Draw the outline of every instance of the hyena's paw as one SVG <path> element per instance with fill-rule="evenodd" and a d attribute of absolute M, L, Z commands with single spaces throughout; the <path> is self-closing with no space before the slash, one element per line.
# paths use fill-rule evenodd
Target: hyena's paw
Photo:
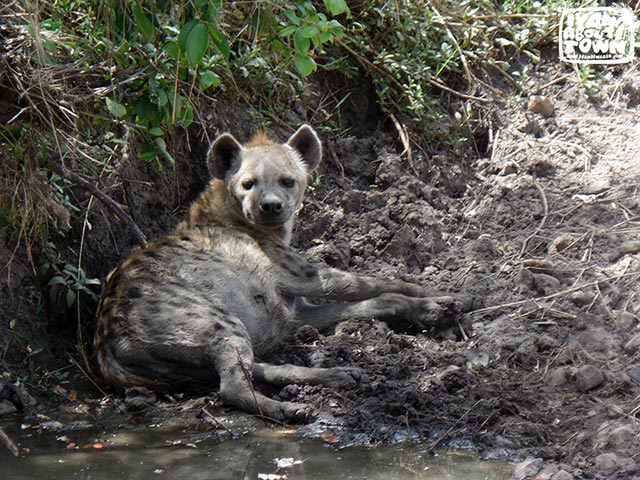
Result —
<path fill-rule="evenodd" d="M 269 408 L 262 409 L 262 415 L 272 420 L 285 423 L 292 423 L 301 424 L 308 423 L 314 419 L 314 417 L 309 406 L 303 404 L 291 402 L 281 402 L 273 401 Z"/>
<path fill-rule="evenodd" d="M 449 327 L 462 317 L 462 306 L 456 297 L 452 296 L 442 296 L 440 297 L 433 297 L 415 300 L 416 306 L 411 319 L 418 328 L 425 329 L 440 329 Z"/>
<path fill-rule="evenodd" d="M 331 375 L 328 382 L 324 384 L 334 387 L 350 389 L 363 384 L 369 383 L 369 379 L 362 369 L 355 367 L 336 367 L 327 369 Z"/>

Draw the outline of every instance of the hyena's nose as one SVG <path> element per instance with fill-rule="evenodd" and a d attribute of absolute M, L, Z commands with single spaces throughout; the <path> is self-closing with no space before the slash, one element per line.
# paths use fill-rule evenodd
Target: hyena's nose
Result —
<path fill-rule="evenodd" d="M 283 205 L 281 201 L 263 201 L 260 206 L 261 211 L 266 214 L 276 215 L 282 212 L 283 208 Z"/>

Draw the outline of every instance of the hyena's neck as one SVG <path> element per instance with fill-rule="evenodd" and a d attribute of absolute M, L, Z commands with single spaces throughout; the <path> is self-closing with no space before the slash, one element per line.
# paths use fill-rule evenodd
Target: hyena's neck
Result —
<path fill-rule="evenodd" d="M 247 221 L 242 212 L 241 206 L 235 199 L 231 197 L 222 180 L 217 179 L 212 181 L 201 195 L 191 206 L 184 220 L 177 227 L 178 231 L 210 226 L 224 226 L 241 229 L 252 236 L 262 240 L 270 240 L 288 246 L 291 240 L 293 221 L 289 221 L 283 226 L 274 228 L 260 227 Z"/>

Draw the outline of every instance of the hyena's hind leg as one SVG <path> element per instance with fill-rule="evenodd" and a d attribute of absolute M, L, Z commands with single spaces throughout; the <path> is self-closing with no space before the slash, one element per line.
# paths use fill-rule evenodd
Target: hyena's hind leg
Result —
<path fill-rule="evenodd" d="M 285 422 L 290 421 L 299 423 L 308 420 L 309 416 L 308 407 L 302 404 L 276 401 L 265 396 L 254 389 L 252 380 L 254 369 L 254 357 L 251 342 L 245 327 L 240 320 L 228 317 L 225 320 L 233 323 L 234 335 L 226 336 L 220 340 L 212 343 L 205 354 L 213 363 L 220 379 L 219 395 L 222 401 L 226 404 L 235 406 L 246 411 L 255 413 L 273 420 Z"/>
<path fill-rule="evenodd" d="M 284 386 L 292 384 L 322 385 L 339 388 L 353 388 L 359 384 L 367 382 L 367 377 L 361 369 L 353 367 L 316 368 L 297 366 L 288 364 L 280 365 L 275 365 L 264 363 L 254 363 L 253 368 L 254 379 L 263 382 L 278 386 Z"/>

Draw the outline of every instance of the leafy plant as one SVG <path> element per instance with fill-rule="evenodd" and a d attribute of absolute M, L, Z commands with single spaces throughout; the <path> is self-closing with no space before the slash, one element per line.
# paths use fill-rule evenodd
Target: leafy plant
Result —
<path fill-rule="evenodd" d="M 280 28 L 278 36 L 293 43 L 293 50 L 289 46 L 286 50 L 289 56 L 293 55 L 295 67 L 303 76 L 308 76 L 318 68 L 311 52 L 312 48 L 317 51 L 322 51 L 325 44 L 332 43 L 336 39 L 341 39 L 344 35 L 344 28 L 338 20 L 334 19 L 329 20 L 325 14 L 317 11 L 314 5 L 309 1 L 297 2 L 294 9 L 284 9 L 284 15 L 290 23 Z M 325 0 L 325 5 L 332 15 L 339 15 L 343 13 L 349 13 L 348 5 L 342 0 Z M 274 45 L 278 51 L 283 48 L 279 42 L 274 41 Z"/>
<path fill-rule="evenodd" d="M 89 278 L 83 268 L 65 262 L 53 243 L 49 242 L 43 247 L 43 254 L 46 258 L 40 265 L 36 274 L 36 280 L 43 290 L 47 291 L 49 305 L 55 306 L 61 303 L 67 308 L 71 308 L 78 300 L 81 295 L 86 296 L 91 302 L 96 303 L 98 299 L 96 291 L 101 285 L 101 281 L 96 278 Z"/>

